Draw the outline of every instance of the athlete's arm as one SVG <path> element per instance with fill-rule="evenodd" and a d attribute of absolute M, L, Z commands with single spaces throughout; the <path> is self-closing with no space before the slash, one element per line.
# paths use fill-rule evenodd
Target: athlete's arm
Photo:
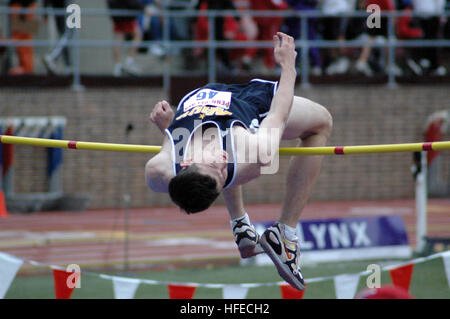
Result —
<path fill-rule="evenodd" d="M 259 151 L 258 161 L 260 165 L 267 165 L 268 159 L 272 157 L 277 153 L 280 141 L 284 131 L 292 106 L 294 94 L 294 90 L 296 77 L 295 60 L 297 54 L 295 48 L 294 39 L 283 33 L 279 32 L 274 37 L 274 53 L 276 62 L 281 66 L 281 75 L 277 91 L 273 97 L 269 113 L 261 123 L 260 127 L 256 136 L 256 142 L 260 148 L 270 145 L 270 149 L 266 149 Z"/>
<path fill-rule="evenodd" d="M 164 139 L 161 151 L 147 162 L 145 169 L 145 178 L 147 186 L 154 191 L 168 193 L 168 184 L 174 175 L 173 170 L 173 160 L 171 154 L 171 144 L 166 134 Z M 167 101 L 160 101 L 154 107 L 149 118 L 160 130 L 165 135 L 165 129 L 172 123 L 174 116 L 173 110 Z"/>
<path fill-rule="evenodd" d="M 234 185 L 224 190 L 223 189 L 222 194 L 225 200 L 227 208 L 229 212 L 231 219 L 235 219 L 241 217 L 245 214 L 242 192 L 242 185 Z"/>
<path fill-rule="evenodd" d="M 170 105 L 167 101 L 164 100 L 157 103 L 151 113 L 149 118 L 160 130 L 163 134 L 172 122 L 174 117 L 174 113 Z"/>
<path fill-rule="evenodd" d="M 234 185 L 239 185 L 244 184 L 260 176 L 262 172 L 262 167 L 269 167 L 273 163 L 278 152 L 279 144 L 285 128 L 286 122 L 289 116 L 292 106 L 294 94 L 294 89 L 296 76 L 295 63 L 296 52 L 293 38 L 279 32 L 274 37 L 274 53 L 276 61 L 281 67 L 281 75 L 277 91 L 273 97 L 270 109 L 268 114 L 259 127 L 258 133 L 252 134 L 247 131 L 242 129 L 238 138 L 245 141 L 246 147 L 237 154 L 238 162 L 238 169 L 234 183 Z M 247 158 L 256 158 L 256 161 L 247 161 Z M 250 153 L 256 151 L 256 156 Z"/>
<path fill-rule="evenodd" d="M 151 189 L 156 192 L 162 192 L 167 193 L 170 180 L 174 177 L 173 166 L 173 162 L 171 154 L 171 147 L 170 142 L 166 136 L 164 140 L 162 148 L 160 152 L 149 160 L 146 164 L 145 169 L 145 178 L 147 186 Z"/>

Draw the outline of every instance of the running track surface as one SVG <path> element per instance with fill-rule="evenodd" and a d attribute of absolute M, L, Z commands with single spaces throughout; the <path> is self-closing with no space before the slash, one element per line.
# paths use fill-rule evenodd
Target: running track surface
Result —
<path fill-rule="evenodd" d="M 101 269 L 122 268 L 126 259 L 126 238 L 128 237 L 128 259 L 130 269 L 164 269 L 170 267 L 192 266 L 201 263 L 238 263 L 240 259 L 234 241 L 226 208 L 222 206 L 216 206 L 205 212 L 192 215 L 185 215 L 176 208 L 155 208 L 124 210 L 91 210 L 83 212 L 42 212 L 31 214 L 22 214 L 10 213 L 6 218 L 0 218 L 0 251 L 28 260 L 36 261 L 44 264 L 66 266 L 70 264 L 77 264 L 86 269 Z M 301 217 L 303 219 L 337 218 L 363 216 L 399 215 L 403 217 L 411 246 L 415 249 L 415 200 L 391 200 L 389 201 L 365 201 L 313 202 L 307 205 Z M 429 199 L 428 204 L 428 236 L 450 236 L 450 199 Z M 277 220 L 281 205 L 269 204 L 267 205 L 247 205 L 247 210 L 253 222 Z M 24 262 L 22 271 L 35 271 L 34 266 Z M 126 216 L 129 216 L 128 235 L 126 237 Z"/>

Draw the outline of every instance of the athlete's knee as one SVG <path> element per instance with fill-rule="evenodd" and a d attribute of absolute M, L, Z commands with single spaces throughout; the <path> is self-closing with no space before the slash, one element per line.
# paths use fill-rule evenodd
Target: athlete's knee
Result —
<path fill-rule="evenodd" d="M 321 114 L 322 120 L 322 125 L 320 131 L 320 133 L 326 135 L 328 139 L 330 135 L 333 127 L 333 118 L 330 112 L 326 108 L 322 106 L 322 116 Z"/>
<path fill-rule="evenodd" d="M 331 114 L 327 108 L 322 105 L 315 102 L 311 102 L 314 103 L 314 111 L 316 112 L 316 116 L 315 117 L 317 122 L 315 123 L 316 125 L 314 131 L 315 134 L 325 135 L 328 139 L 330 135 L 333 127 L 333 118 Z"/>
<path fill-rule="evenodd" d="M 286 139 L 293 139 L 298 137 L 303 140 L 313 135 L 323 135 L 327 141 L 332 131 L 333 123 L 333 118 L 327 108 L 309 99 L 295 96 L 293 106 L 293 110 L 287 124 L 287 132 L 283 137 Z"/>

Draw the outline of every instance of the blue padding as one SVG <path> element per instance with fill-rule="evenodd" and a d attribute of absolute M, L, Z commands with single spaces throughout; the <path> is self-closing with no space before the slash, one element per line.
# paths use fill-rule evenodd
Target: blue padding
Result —
<path fill-rule="evenodd" d="M 62 163 L 63 161 L 63 150 L 60 148 L 48 148 L 48 163 L 47 172 L 49 177 L 57 170 Z M 63 134 L 63 130 L 62 127 L 59 127 L 54 130 L 50 136 L 50 139 L 62 139 Z"/>

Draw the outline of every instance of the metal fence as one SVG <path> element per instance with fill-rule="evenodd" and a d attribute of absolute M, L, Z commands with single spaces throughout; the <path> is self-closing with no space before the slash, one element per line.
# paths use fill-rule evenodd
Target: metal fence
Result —
<path fill-rule="evenodd" d="M 208 69 L 207 73 L 209 82 L 215 82 L 218 76 L 217 71 L 216 50 L 220 48 L 263 48 L 272 47 L 272 41 L 219 41 L 214 38 L 216 26 L 214 18 L 229 16 L 240 17 L 243 11 L 199 11 L 190 9 L 184 10 L 176 10 L 162 9 L 157 14 L 162 18 L 162 41 L 141 41 L 139 46 L 161 45 L 169 53 L 171 49 L 194 48 L 208 48 Z M 395 32 L 395 19 L 403 16 L 422 17 L 424 16 L 416 13 L 401 11 L 381 12 L 381 17 L 386 17 L 388 22 L 388 36 L 385 42 L 373 42 L 368 39 L 360 40 L 333 41 L 327 40 L 309 40 L 307 35 L 309 19 L 314 18 L 339 17 L 344 18 L 368 18 L 371 12 L 359 11 L 329 16 L 319 11 L 256 11 L 248 10 L 244 13 L 253 17 L 295 17 L 301 19 L 300 38 L 295 40 L 295 44 L 301 53 L 300 73 L 302 87 L 310 87 L 309 72 L 309 49 L 313 47 L 318 48 L 360 48 L 366 46 L 388 49 L 388 62 L 387 67 L 388 87 L 396 87 L 396 79 L 393 69 L 396 48 L 427 47 L 450 47 L 450 40 L 445 39 L 425 40 L 397 40 Z M 191 18 L 193 17 L 207 17 L 209 25 L 209 41 L 197 41 L 193 40 L 183 41 L 170 39 L 170 18 Z M 118 44 L 114 41 L 108 40 L 100 40 L 80 39 L 78 30 L 74 28 L 74 36 L 65 44 L 71 48 L 73 56 L 73 89 L 81 89 L 80 70 L 81 61 L 79 51 L 82 47 L 112 47 Z M 0 9 L 0 16 L 6 17 L 12 13 L 20 14 L 31 13 L 38 15 L 51 14 L 56 15 L 67 15 L 67 10 L 46 8 L 28 9 L 14 9 L 5 7 Z M 126 10 L 81 9 L 81 20 L 87 16 L 139 16 L 143 12 Z M 0 46 L 14 47 L 19 46 L 48 47 L 56 45 L 58 41 L 38 40 L 20 40 L 0 39 Z M 170 58 L 166 58 L 163 63 L 163 85 L 167 91 L 170 87 L 170 77 L 176 75 L 177 71 L 171 68 Z M 128 47 L 135 46 L 135 44 L 122 42 L 121 47 Z M 439 15 L 443 17 L 450 17 L 450 10 Z M 7 28 L 6 21 L 3 26 Z"/>

